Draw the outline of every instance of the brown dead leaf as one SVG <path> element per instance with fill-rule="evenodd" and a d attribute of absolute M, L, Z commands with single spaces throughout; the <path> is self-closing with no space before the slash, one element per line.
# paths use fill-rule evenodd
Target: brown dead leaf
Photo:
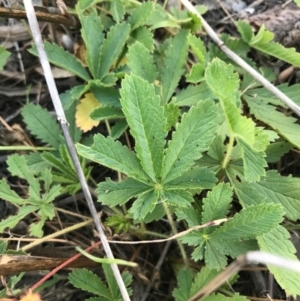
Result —
<path fill-rule="evenodd" d="M 90 118 L 90 113 L 97 108 L 100 107 L 100 103 L 97 101 L 92 93 L 87 93 L 84 98 L 81 99 L 80 102 L 77 107 L 76 112 L 75 119 L 76 117 L 76 124 L 82 131 L 86 132 L 90 130 L 94 127 L 98 125 L 99 125 L 100 121 L 97 121 Z"/>
<path fill-rule="evenodd" d="M 86 57 L 86 48 L 83 42 L 79 43 L 75 43 L 74 46 L 74 54 L 77 59 L 85 66 L 87 66 Z"/>

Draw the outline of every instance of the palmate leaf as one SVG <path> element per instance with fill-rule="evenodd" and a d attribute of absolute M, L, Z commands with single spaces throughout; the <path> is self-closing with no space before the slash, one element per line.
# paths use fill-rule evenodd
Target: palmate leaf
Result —
<path fill-rule="evenodd" d="M 199 159 L 202 155 L 201 152 L 207 150 L 209 144 L 214 137 L 217 126 L 217 112 L 216 107 L 212 101 L 206 100 L 208 101 L 201 102 L 196 106 L 191 108 L 188 113 L 183 114 L 181 123 L 176 125 L 176 130 L 173 134 L 164 158 L 162 173 L 162 180 L 164 184 L 173 180 L 185 172 L 191 167 L 195 160 Z"/>
<path fill-rule="evenodd" d="M 130 26 L 126 23 L 120 23 L 112 27 L 111 27 L 106 39 L 104 40 L 102 49 L 100 57 L 100 63 L 99 72 L 97 78 L 101 79 L 106 75 L 111 67 L 122 51 L 125 44 L 129 36 L 130 30 Z"/>
<path fill-rule="evenodd" d="M 162 69 L 161 82 L 161 94 L 162 104 L 166 104 L 169 100 L 174 92 L 174 91 L 178 84 L 179 80 L 182 75 L 184 71 L 184 66 L 186 59 L 188 51 L 188 42 L 187 37 L 189 32 L 185 30 L 181 30 L 172 40 L 165 54 L 164 64 L 164 68 Z M 177 50 L 180 49 L 180 51 Z"/>
<path fill-rule="evenodd" d="M 135 149 L 145 172 L 146 172 L 153 181 L 158 180 L 160 176 L 165 142 L 166 132 L 165 128 L 166 124 L 163 109 L 160 105 L 160 98 L 155 93 L 154 86 L 136 76 L 132 75 L 130 76 L 126 76 L 122 83 L 121 94 L 121 101 L 123 110 L 130 128 L 130 132 L 135 139 Z"/>
<path fill-rule="evenodd" d="M 240 201 L 243 206 L 248 206 L 255 205 L 261 203 L 272 203 L 281 204 L 285 212 L 285 215 L 290 219 L 295 221 L 300 218 L 300 182 L 299 178 L 294 178 L 290 176 L 284 177 L 279 174 L 276 171 L 272 170 L 266 173 L 266 177 L 263 177 L 259 182 L 250 184 L 246 182 L 240 183 L 233 181 L 238 197 Z"/>
<path fill-rule="evenodd" d="M 78 154 L 88 159 L 113 169 L 128 175 L 128 176 L 147 183 L 149 180 L 148 176 L 145 173 L 139 161 L 134 152 L 131 152 L 128 148 L 117 141 L 115 141 L 110 137 L 105 138 L 102 134 L 98 134 L 94 136 L 94 144 L 90 147 L 81 144 L 77 144 L 76 147 Z"/>
<path fill-rule="evenodd" d="M 92 12 L 88 15 L 84 15 L 83 11 L 79 9 L 77 12 L 82 26 L 81 30 L 81 34 L 85 44 L 86 48 L 86 52 L 87 56 L 86 57 L 87 63 L 92 74 L 95 79 L 99 72 L 100 55 L 100 51 L 104 38 L 103 27 L 101 22 L 101 18 L 97 14 L 96 10 L 92 8 Z"/>
<path fill-rule="evenodd" d="M 290 240 L 290 235 L 288 231 L 282 226 L 278 226 L 267 233 L 257 238 L 258 243 L 261 251 L 264 251 L 272 254 L 281 256 L 288 259 L 294 260 L 298 260 L 295 254 L 296 252 L 295 248 L 293 244 Z M 288 270 L 270 265 L 268 265 L 270 272 L 274 275 L 276 280 L 282 288 L 286 291 L 287 295 L 300 295 L 300 290 L 299 273 Z"/>
<path fill-rule="evenodd" d="M 88 73 L 84 67 L 75 57 L 75 56 L 70 53 L 66 51 L 61 47 L 55 44 L 52 44 L 48 42 L 44 43 L 46 53 L 48 58 L 51 63 L 68 71 L 72 73 L 86 81 L 90 81 L 90 77 Z M 38 55 L 37 50 L 35 45 L 34 44 L 30 50 L 29 48 L 29 52 L 37 56 Z"/>
<path fill-rule="evenodd" d="M 117 183 L 112 181 L 108 179 L 104 182 L 99 183 L 96 191 L 99 196 L 99 201 L 103 204 L 112 207 L 125 204 L 128 200 L 140 194 L 150 190 L 153 190 L 153 186 L 147 185 L 139 181 L 129 178 L 121 182 Z"/>
<path fill-rule="evenodd" d="M 48 111 L 39 106 L 31 104 L 26 104 L 22 110 L 22 115 L 27 126 L 31 133 L 44 142 L 58 149 L 61 145 L 65 143 L 62 137 L 62 133 L 56 120 L 50 115 Z"/>
<path fill-rule="evenodd" d="M 138 42 L 136 42 L 131 46 L 130 47 L 127 56 L 129 61 L 128 64 L 133 74 L 138 76 L 146 80 L 150 83 L 153 83 L 157 77 L 157 73 L 156 68 L 154 64 L 153 58 L 148 49 L 142 44 Z"/>
<path fill-rule="evenodd" d="M 229 241 L 237 241 L 242 240 L 252 239 L 269 231 L 277 226 L 283 219 L 283 215 L 284 213 L 281 206 L 277 204 L 260 204 L 255 206 L 251 206 L 241 210 L 240 212 L 234 215 L 234 217 L 227 222 L 222 226 L 213 232 L 210 236 L 210 241 L 216 241 L 220 240 Z"/>

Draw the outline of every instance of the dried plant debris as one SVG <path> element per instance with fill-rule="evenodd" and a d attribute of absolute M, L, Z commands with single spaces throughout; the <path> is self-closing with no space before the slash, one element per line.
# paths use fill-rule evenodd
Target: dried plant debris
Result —
<path fill-rule="evenodd" d="M 247 18 L 247 21 L 257 30 L 264 24 L 267 30 L 273 32 L 274 36 L 274 40 L 281 43 L 287 47 L 300 46 L 300 22 L 299 24 L 300 16 L 300 8 L 291 2 L 290 4 L 284 7 L 280 5 L 275 6 L 275 7 L 264 12 Z"/>

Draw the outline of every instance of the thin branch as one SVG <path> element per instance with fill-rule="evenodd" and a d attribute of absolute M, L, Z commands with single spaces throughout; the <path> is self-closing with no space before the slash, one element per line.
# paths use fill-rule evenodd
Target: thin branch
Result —
<path fill-rule="evenodd" d="M 43 21 L 48 22 L 61 24 L 69 26 L 75 26 L 78 25 L 74 23 L 74 17 L 73 20 L 67 17 L 61 15 L 49 13 L 38 11 L 36 11 L 36 16 L 39 21 Z M 18 9 L 15 9 L 0 7 L 0 17 L 2 18 L 27 19 L 26 15 L 26 11 Z"/>
<path fill-rule="evenodd" d="M 72 140 L 70 134 L 67 121 L 61 103 L 55 82 L 51 70 L 50 64 L 46 54 L 34 9 L 31 0 L 24 0 L 25 9 L 34 40 L 38 51 L 40 60 L 51 97 L 57 116 L 57 118 L 61 125 L 72 160 L 80 182 L 93 219 L 105 252 L 109 259 L 114 259 L 113 255 L 98 216 L 83 172 Z M 120 272 L 116 264 L 110 264 L 124 301 L 130 301 L 130 298 Z"/>
<path fill-rule="evenodd" d="M 227 47 L 210 26 L 202 17 L 192 4 L 187 0 L 180 0 L 184 7 L 189 11 L 194 14 L 198 16 L 201 21 L 203 27 L 209 36 L 213 41 L 228 57 L 242 68 L 247 72 L 258 82 L 285 104 L 288 107 L 300 117 L 300 107 L 292 100 L 272 84 L 243 60 L 237 55 Z"/>

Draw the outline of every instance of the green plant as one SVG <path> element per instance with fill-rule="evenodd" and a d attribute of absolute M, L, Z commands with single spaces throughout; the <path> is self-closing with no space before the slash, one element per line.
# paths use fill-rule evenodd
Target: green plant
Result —
<path fill-rule="evenodd" d="M 108 264 L 103 264 L 103 269 L 105 278 L 107 284 L 103 283 L 100 277 L 91 272 L 86 269 L 77 269 L 71 272 L 68 278 L 71 284 L 75 287 L 85 291 L 91 293 L 96 296 L 85 300 L 93 301 L 92 300 L 102 301 L 106 300 L 119 301 L 123 300 L 121 295 L 118 289 L 118 286 L 115 279 L 111 269 Z M 130 296 L 132 294 L 132 290 L 129 286 L 132 281 L 132 277 L 129 272 L 123 272 L 122 277 Z"/>
<path fill-rule="evenodd" d="M 183 301 L 190 297 L 227 265 L 227 257 L 234 258 L 248 251 L 258 249 L 296 260 L 295 249 L 289 238 L 286 221 L 295 221 L 300 218 L 300 178 L 284 176 L 269 168 L 268 163 L 276 163 L 282 155 L 294 148 L 300 148 L 299 127 L 295 118 L 286 114 L 286 107 L 257 83 L 239 67 L 231 64 L 228 58 L 215 46 L 209 43 L 208 48 L 193 32 L 201 25 L 196 17 L 173 8 L 171 13 L 166 13 L 161 6 L 147 2 L 135 7 L 131 4 L 124 5 L 121 1 L 111 1 L 108 6 L 112 19 L 97 11 L 91 2 L 81 0 L 75 8 L 82 25 L 81 31 L 87 53 L 87 68 L 72 55 L 55 44 L 45 43 L 50 62 L 73 73 L 83 80 L 84 84 L 73 88 L 62 95 L 63 106 L 69 113 L 69 121 L 78 153 L 82 156 L 83 167 L 86 159 L 105 166 L 126 176 L 124 180 L 116 182 L 109 178 L 99 183 L 96 191 L 100 202 L 114 210 L 115 214 L 109 217 L 107 224 L 119 230 L 129 231 L 131 222 L 144 225 L 167 215 L 173 232 L 177 231 L 173 221 L 174 216 L 190 228 L 218 219 L 229 218 L 225 224 L 194 231 L 180 238 L 179 244 L 187 269 L 188 262 L 183 243 L 194 247 L 192 257 L 195 261 L 203 260 L 206 266 L 194 278 L 190 269 L 180 271 L 178 275 L 178 288 L 172 293 L 176 300 Z M 76 175 L 67 153 L 58 127 L 45 111 L 32 105 L 27 105 L 22 113 L 29 130 L 40 139 L 54 148 L 54 153 L 32 154 L 27 157 L 28 163 L 19 155 L 20 169 L 26 167 L 26 172 L 17 172 L 11 165 L 16 157 L 12 156 L 7 160 L 12 174 L 28 179 L 30 199 L 21 200 L 8 186 L 4 179 L 0 183 L 0 196 L 22 207 L 19 213 L 0 224 L 11 227 L 26 214 L 40 209 L 41 220 L 32 235 L 42 235 L 41 228 L 46 218 L 52 218 L 51 191 L 75 193 L 79 188 Z M 278 44 L 271 44 L 272 35 L 263 28 L 255 36 L 249 26 L 239 21 L 238 26 L 242 39 L 233 39 L 227 35 L 222 36 L 223 42 L 257 69 L 256 64 L 246 56 L 251 47 L 300 67 L 300 56 L 291 49 L 286 49 Z M 78 99 L 90 92 L 99 103 L 99 107 L 90 111 L 91 118 L 106 121 L 107 135 L 96 134 L 92 145 L 81 140 L 81 132 L 76 129 L 74 117 Z M 78 270 L 71 273 L 69 279 L 72 285 L 97 295 L 96 300 L 119 300 L 120 296 L 110 270 L 103 265 L 108 287 L 93 273 L 86 270 Z M 287 294 L 300 294 L 300 284 L 294 281 L 298 275 L 278 268 L 268 267 Z M 167 26 L 177 30 L 173 37 L 167 34 L 161 43 L 154 43 L 153 30 Z M 128 127 L 134 140 L 134 151 L 117 140 Z M 299 85 L 288 86 L 284 84 L 278 88 L 297 102 Z M 219 294 L 208 297 L 214 300 L 246 300 L 243 296 L 235 295 L 230 298 Z M 48 195 L 40 197 L 39 178 L 47 183 Z M 275 75 L 272 70 L 265 68 L 259 71 L 267 78 L 273 79 Z M 49 170 L 41 172 L 44 167 L 54 168 L 53 179 L 49 176 Z M 92 168 L 86 168 L 85 172 L 87 179 Z M 238 202 L 241 210 L 232 205 L 233 201 Z M 27 165 L 40 177 L 35 178 Z M 112 121 L 116 124 L 111 129 L 108 121 Z M 54 180 L 63 187 L 51 185 Z M 126 273 L 125 282 L 129 285 L 129 277 Z M 43 211 L 47 202 L 48 215 Z M 34 46 L 29 52 L 37 54 Z M 33 208 L 31 192 L 35 195 Z M 121 205 L 122 211 L 114 208 Z"/>

